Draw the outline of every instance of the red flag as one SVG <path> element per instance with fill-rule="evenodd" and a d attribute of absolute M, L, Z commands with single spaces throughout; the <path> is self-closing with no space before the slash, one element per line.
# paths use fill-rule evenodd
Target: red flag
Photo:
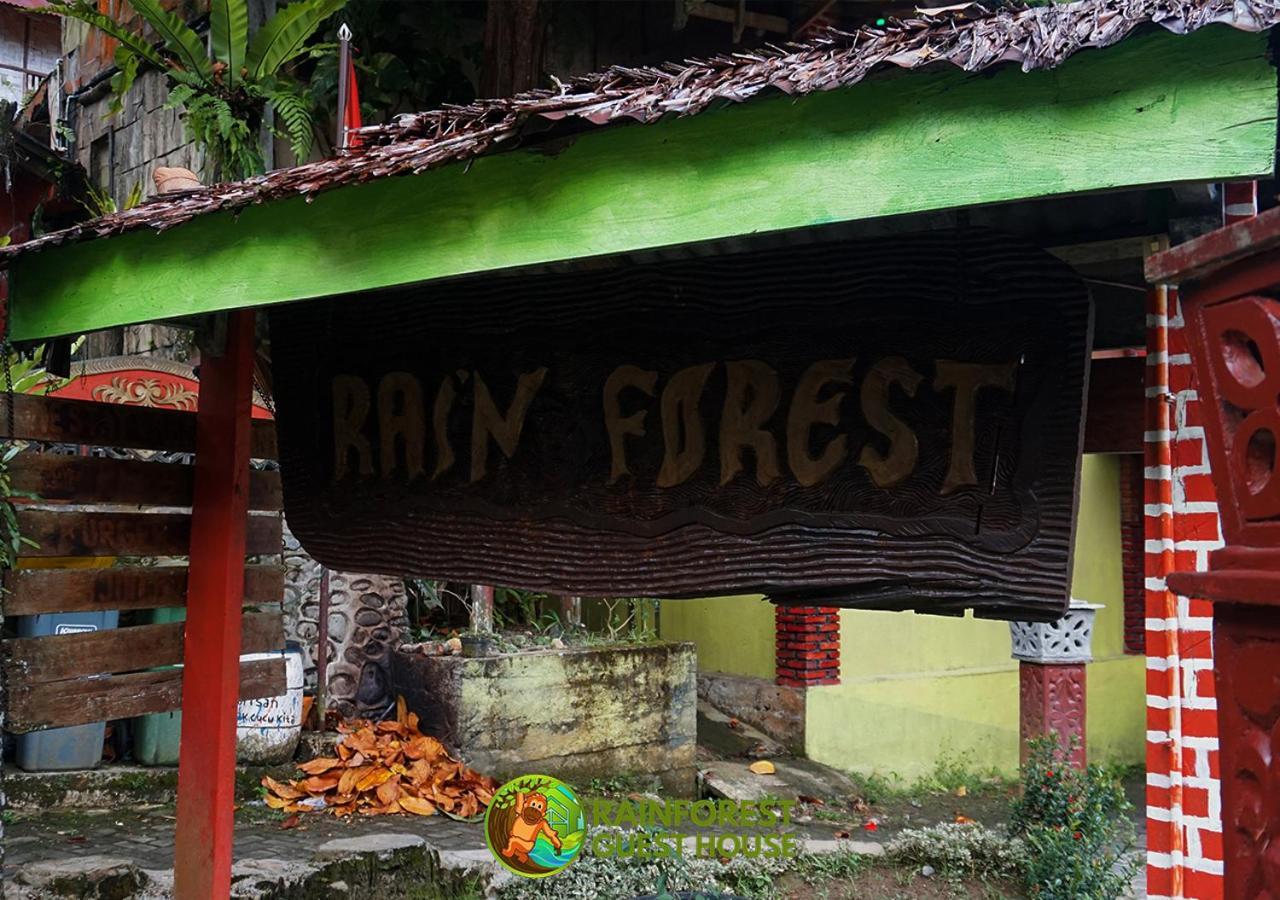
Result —
<path fill-rule="evenodd" d="M 362 140 L 355 131 L 362 127 L 362 123 L 355 65 L 349 57 L 346 76 L 347 84 L 346 107 L 343 125 L 346 130 L 346 148 L 354 148 L 361 146 Z"/>

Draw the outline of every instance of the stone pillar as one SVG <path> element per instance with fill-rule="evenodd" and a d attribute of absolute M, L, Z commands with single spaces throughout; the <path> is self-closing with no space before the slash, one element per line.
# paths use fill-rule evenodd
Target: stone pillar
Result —
<path fill-rule="evenodd" d="M 1068 613 L 1052 623 L 1010 622 L 1013 658 L 1020 660 L 1020 722 L 1021 760 L 1026 761 L 1029 741 L 1053 732 L 1066 745 L 1074 739 L 1075 745 L 1071 755 L 1072 762 L 1079 767 L 1086 765 L 1086 665 L 1091 659 L 1091 642 L 1095 614 L 1102 605 L 1085 603 L 1073 599 Z"/>
<path fill-rule="evenodd" d="M 400 642 L 407 626 L 406 595 L 403 580 L 393 576 L 332 572 L 330 577 L 329 641 L 331 654 L 328 672 L 329 706 L 345 716 L 379 712 L 395 699 L 389 693 L 390 656 Z"/>
<path fill-rule="evenodd" d="M 328 705 L 344 717 L 379 711 L 394 699 L 389 693 L 390 655 L 403 639 L 408 624 L 404 583 L 399 577 L 330 572 L 330 598 L 327 657 Z M 284 610 L 286 637 L 299 642 L 305 650 L 307 690 L 315 690 L 321 567 L 305 551 L 285 526 L 285 560 L 286 574 Z"/>
<path fill-rule="evenodd" d="M 839 609 L 833 607 L 779 606 L 775 613 L 776 643 L 776 680 L 779 685 L 804 688 L 819 685 L 839 683 Z"/>

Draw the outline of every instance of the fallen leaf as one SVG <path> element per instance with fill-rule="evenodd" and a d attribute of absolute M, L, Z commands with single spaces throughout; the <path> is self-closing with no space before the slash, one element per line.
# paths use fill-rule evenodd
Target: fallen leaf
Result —
<path fill-rule="evenodd" d="M 802 794 L 798 794 L 797 799 L 802 803 L 818 806 L 822 806 L 826 803 L 820 798 Z"/>
<path fill-rule="evenodd" d="M 285 818 L 280 824 L 280 828 L 286 830 L 296 828 L 300 823 L 300 816 L 296 813 L 295 813 Z"/>
<path fill-rule="evenodd" d="M 759 760 L 749 765 L 749 770 L 755 774 L 760 775 L 771 775 L 776 773 L 776 767 L 770 760 Z"/>
<path fill-rule="evenodd" d="M 383 784 L 392 777 L 394 773 L 390 769 L 384 768 L 375 768 L 367 773 L 357 782 L 356 787 L 357 792 L 363 793 L 370 790 L 375 789 Z"/>
<path fill-rule="evenodd" d="M 730 718 L 727 724 L 729 728 L 734 730 L 739 729 L 741 725 L 740 721 L 736 718 Z"/>
<path fill-rule="evenodd" d="M 309 775 L 319 775 L 342 765 L 342 760 L 337 758 L 321 757 L 306 762 L 299 765 L 299 769 Z"/>
<path fill-rule="evenodd" d="M 287 800 L 291 800 L 299 798 L 306 795 L 305 790 L 300 790 L 289 784 L 285 784 L 277 781 L 269 776 L 264 775 L 261 780 L 260 784 L 268 789 L 269 792 L 282 799 Z"/>
<path fill-rule="evenodd" d="M 975 824 L 976 820 L 961 814 L 956 814 L 954 821 L 957 824 Z"/>
<path fill-rule="evenodd" d="M 436 810 L 436 806 L 431 801 L 420 798 L 406 796 L 402 796 L 399 800 L 400 806 L 407 811 L 416 815 L 425 816 L 429 816 L 434 814 Z"/>
<path fill-rule="evenodd" d="M 396 802 L 400 795 L 401 788 L 398 779 L 389 779 L 377 787 L 376 792 L 378 798 L 384 806 L 392 804 Z"/>
<path fill-rule="evenodd" d="M 851 839 L 851 833 L 846 830 L 838 830 L 833 833 L 835 839 Z"/>
<path fill-rule="evenodd" d="M 967 785 L 960 785 L 955 791 L 955 796 L 959 797 L 963 797 L 967 796 Z"/>
<path fill-rule="evenodd" d="M 340 781 L 340 777 L 326 774 L 316 776 L 297 782 L 298 787 L 310 794 L 324 793 L 337 787 Z"/>
<path fill-rule="evenodd" d="M 333 757 L 323 757 L 300 764 L 299 769 L 306 777 L 284 783 L 264 776 L 265 803 L 290 815 L 311 811 L 326 811 L 340 818 L 358 814 L 372 816 L 405 813 L 428 816 L 439 812 L 466 822 L 480 821 L 499 784 L 495 779 L 472 770 L 451 756 L 440 741 L 418 731 L 418 717 L 398 703 L 396 720 L 376 723 L 366 720 L 339 721 L 334 723 L 340 736 Z"/>

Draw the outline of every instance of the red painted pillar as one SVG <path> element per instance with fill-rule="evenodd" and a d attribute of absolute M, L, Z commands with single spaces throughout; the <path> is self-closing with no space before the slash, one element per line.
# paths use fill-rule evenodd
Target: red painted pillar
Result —
<path fill-rule="evenodd" d="M 775 613 L 776 643 L 776 680 L 779 685 L 807 688 L 813 686 L 839 683 L 840 671 L 840 652 L 839 609 L 834 607 L 817 607 L 777 605 Z"/>
<path fill-rule="evenodd" d="M 1070 757 L 1072 763 L 1082 769 L 1086 764 L 1086 666 L 1082 663 L 1053 664 L 1025 661 L 1020 661 L 1020 715 L 1021 761 L 1025 764 L 1028 753 L 1028 741 L 1054 733 L 1063 747 L 1073 746 Z"/>
<path fill-rule="evenodd" d="M 233 837 L 236 726 L 247 513 L 255 313 L 250 309 L 229 313 L 224 353 L 202 357 L 201 368 L 185 645 L 175 859 L 175 896 L 181 900 L 220 900 L 229 896 Z"/>
<path fill-rule="evenodd" d="M 1019 661 L 1020 759 L 1025 763 L 1028 756 L 1028 742 L 1054 733 L 1063 749 L 1069 748 L 1071 762 L 1081 768 L 1086 764 L 1086 665 L 1092 658 L 1092 635 L 1096 611 L 1102 607 L 1073 598 L 1067 611 L 1061 618 L 1052 622 L 1009 621 L 1013 657 Z"/>

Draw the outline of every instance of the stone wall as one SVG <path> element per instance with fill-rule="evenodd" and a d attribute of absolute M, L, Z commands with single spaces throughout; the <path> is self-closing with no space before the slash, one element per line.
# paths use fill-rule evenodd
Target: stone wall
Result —
<path fill-rule="evenodd" d="M 390 576 L 329 572 L 330 602 L 328 621 L 328 706 L 345 716 L 381 711 L 395 698 L 389 691 L 391 654 L 400 644 L 408 625 L 405 588 L 402 579 Z M 316 648 L 319 635 L 319 600 L 322 569 L 285 527 L 285 559 L 286 573 L 284 607 L 286 638 L 298 641 L 307 652 L 306 689 L 316 689 Z"/>
<path fill-rule="evenodd" d="M 140 184 L 143 198 L 156 192 L 151 174 L 156 167 L 171 166 L 187 168 L 199 173 L 203 164 L 203 155 L 187 138 L 179 110 L 164 108 L 168 90 L 166 77 L 154 70 L 141 73 L 125 100 L 123 109 L 114 116 L 109 115 L 110 96 L 108 91 L 89 92 L 73 104 L 73 151 L 75 160 L 85 168 L 93 185 L 111 195 L 121 209 L 134 186 Z"/>
<path fill-rule="evenodd" d="M 479 659 L 397 652 L 392 657 L 393 691 L 405 696 L 409 708 L 419 715 L 424 731 L 440 738 L 473 766 L 500 779 L 528 773 L 550 773 L 580 785 L 592 778 L 631 774 L 656 775 L 671 792 L 688 795 L 694 788 L 696 762 L 696 655 L 693 643 L 665 643 L 636 646 L 526 652 Z"/>

